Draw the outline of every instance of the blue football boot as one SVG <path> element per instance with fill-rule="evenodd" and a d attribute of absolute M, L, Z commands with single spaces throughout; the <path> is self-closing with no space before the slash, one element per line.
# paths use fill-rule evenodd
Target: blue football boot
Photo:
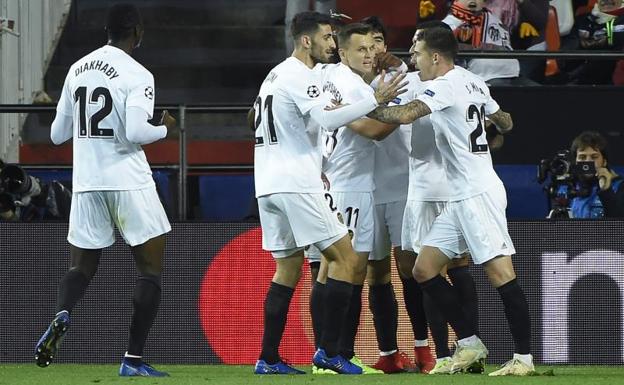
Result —
<path fill-rule="evenodd" d="M 362 368 L 354 364 L 340 355 L 333 357 L 328 357 L 324 349 L 319 348 L 315 353 L 313 357 L 313 364 L 320 368 L 332 370 L 340 374 L 363 374 Z"/>
<path fill-rule="evenodd" d="M 35 360 L 37 365 L 41 367 L 47 367 L 52 361 L 55 356 L 66 333 L 70 325 L 70 319 L 68 311 L 63 311 L 58 313 L 38 342 L 35 351 Z"/>
<path fill-rule="evenodd" d="M 269 364 L 265 361 L 259 359 L 256 363 L 254 370 L 255 375 L 256 374 L 305 374 L 305 372 L 301 370 L 297 369 L 290 365 L 282 361 L 279 361 L 275 364 Z"/>
<path fill-rule="evenodd" d="M 168 377 L 169 375 L 167 372 L 159 371 L 154 368 L 150 365 L 144 362 L 139 365 L 134 365 L 124 358 L 122 361 L 119 371 L 119 376 L 135 376 Z"/>

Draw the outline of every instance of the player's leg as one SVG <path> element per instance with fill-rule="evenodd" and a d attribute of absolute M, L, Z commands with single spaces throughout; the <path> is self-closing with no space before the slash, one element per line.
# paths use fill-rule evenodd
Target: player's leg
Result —
<path fill-rule="evenodd" d="M 525 295 L 517 280 L 510 256 L 500 256 L 489 261 L 484 264 L 484 268 L 492 285 L 496 288 L 502 300 L 505 309 L 505 313 L 514 342 L 515 349 L 513 358 L 500 369 L 490 374 L 494 376 L 499 375 L 526 375 L 534 372 L 533 359 L 530 353 L 531 337 L 531 323 L 528 305 Z"/>
<path fill-rule="evenodd" d="M 304 194 L 273 194 L 268 196 L 258 197 L 258 203 L 263 235 L 263 249 L 271 251 L 276 264 L 276 269 L 264 301 L 264 327 L 261 353 L 254 369 L 255 374 L 302 374 L 305 373 L 285 363 L 279 355 L 278 349 L 285 329 L 289 307 L 296 286 L 300 279 L 302 266 L 304 261 L 303 246 L 299 245 L 289 215 L 301 215 L 301 211 L 309 201 Z M 303 206 L 299 206 L 295 203 L 300 199 Z"/>
<path fill-rule="evenodd" d="M 447 267 L 447 274 L 453 286 L 458 293 L 465 313 L 468 319 L 472 324 L 478 335 L 478 299 L 475 282 L 469 270 L 469 254 L 465 254 L 460 258 L 451 260 Z"/>
<path fill-rule="evenodd" d="M 72 199 L 69 223 L 68 240 L 70 244 L 70 267 L 59 283 L 55 317 L 37 343 L 35 350 L 35 359 L 38 366 L 44 367 L 48 366 L 56 355 L 64 336 L 70 326 L 70 314 L 77 303 L 84 295 L 89 284 L 97 270 L 101 254 L 101 249 L 114 243 L 114 230 L 105 199 L 101 192 L 86 192 L 84 193 L 74 193 Z"/>
<path fill-rule="evenodd" d="M 337 239 L 333 238 L 317 245 L 322 251 L 324 258 L 327 262 L 327 272 L 325 282 L 325 295 L 327 299 L 323 310 L 322 331 L 319 347 L 313 358 L 314 364 L 321 368 L 331 369 L 339 373 L 354 374 L 361 374 L 363 370 L 339 354 L 339 343 L 342 327 L 346 319 L 353 292 L 353 284 L 357 283 L 356 268 L 359 257 L 353 250 L 349 234 Z M 317 279 L 322 282 L 324 273 L 322 266 Z"/>
<path fill-rule="evenodd" d="M 156 377 L 169 376 L 166 372 L 159 371 L 143 361 L 143 349 L 150 331 L 158 313 L 161 297 L 161 280 L 166 239 L 164 235 L 172 229 L 154 186 L 146 189 L 130 191 L 115 191 L 105 192 L 111 213 L 124 213 L 113 216 L 116 225 L 125 241 L 131 248 L 138 274 L 133 293 L 133 315 L 130 323 L 128 348 L 121 363 L 119 372 L 119 376 L 152 376 Z"/>
<path fill-rule="evenodd" d="M 311 287 L 309 307 L 312 321 L 312 325 L 314 336 L 315 348 L 318 348 L 322 331 L 322 321 L 325 297 L 325 283 L 318 282 L 319 273 L 322 267 L 322 256 L 319 250 L 314 246 L 310 246 L 306 251 L 306 258 L 308 258 L 311 275 Z M 326 272 L 327 266 L 325 261 L 324 269 Z"/>

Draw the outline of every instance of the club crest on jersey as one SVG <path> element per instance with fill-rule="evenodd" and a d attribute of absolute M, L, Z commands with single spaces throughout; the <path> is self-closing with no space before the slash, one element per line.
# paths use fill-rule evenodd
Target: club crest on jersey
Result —
<path fill-rule="evenodd" d="M 312 98 L 316 98 L 316 97 L 320 96 L 320 92 L 319 88 L 315 85 L 312 85 L 307 88 L 307 95 Z"/>
<path fill-rule="evenodd" d="M 435 92 L 434 92 L 429 89 L 428 89 L 424 91 L 424 94 L 429 96 L 432 97 L 435 95 Z"/>
<path fill-rule="evenodd" d="M 151 100 L 153 99 L 154 95 L 154 91 L 152 87 L 150 86 L 149 86 L 145 88 L 144 93 L 145 97 L 146 97 Z"/>

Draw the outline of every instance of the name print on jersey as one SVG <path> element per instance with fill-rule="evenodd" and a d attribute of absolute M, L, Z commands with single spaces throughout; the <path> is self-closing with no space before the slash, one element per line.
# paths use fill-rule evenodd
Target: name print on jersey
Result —
<path fill-rule="evenodd" d="M 75 70 L 75 76 L 77 76 L 83 72 L 93 70 L 98 70 L 104 73 L 111 80 L 119 76 L 118 72 L 117 72 L 113 66 L 109 66 L 109 64 L 104 62 L 100 60 L 93 60 L 90 62 L 86 62 L 81 66 L 77 67 Z"/>
<path fill-rule="evenodd" d="M 327 81 L 323 86 L 323 92 L 327 92 L 331 93 L 332 96 L 332 100 L 337 104 L 341 104 L 343 99 L 341 94 L 339 90 L 337 88 L 331 81 Z"/>
<path fill-rule="evenodd" d="M 465 84 L 465 87 L 470 94 L 471 94 L 474 92 L 476 92 L 480 94 L 485 96 L 485 93 L 479 86 L 472 82 Z"/>

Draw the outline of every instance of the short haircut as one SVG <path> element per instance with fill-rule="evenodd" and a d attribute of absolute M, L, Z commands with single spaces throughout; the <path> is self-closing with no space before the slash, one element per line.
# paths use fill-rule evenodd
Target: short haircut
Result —
<path fill-rule="evenodd" d="M 577 153 L 578 151 L 583 150 L 589 147 L 601 153 L 603 157 L 608 161 L 607 148 L 608 143 L 606 139 L 603 135 L 598 132 L 594 131 L 584 131 L 573 140 L 571 147 L 571 153 L 574 159 L 576 159 Z"/>
<path fill-rule="evenodd" d="M 387 39 L 387 31 L 380 17 L 376 16 L 370 16 L 361 20 L 361 23 L 366 24 L 370 26 L 372 30 L 372 32 L 377 32 L 382 34 L 384 38 L 385 42 Z"/>
<path fill-rule="evenodd" d="M 444 28 L 448 29 L 452 31 L 451 27 L 447 24 L 440 20 L 427 20 L 429 21 L 424 21 L 417 24 L 416 26 L 416 30 L 421 30 L 439 27 L 440 28 Z"/>
<path fill-rule="evenodd" d="M 291 36 L 294 40 L 305 34 L 313 34 L 317 32 L 320 25 L 334 25 L 335 21 L 328 15 L 310 11 L 306 11 L 297 14 L 293 17 L 290 29 Z"/>
<path fill-rule="evenodd" d="M 363 23 L 354 23 L 343 26 L 338 33 L 338 47 L 343 48 L 347 46 L 350 40 L 351 36 L 355 34 L 362 35 L 366 35 L 372 32 L 372 28 L 368 25 Z"/>
<path fill-rule="evenodd" d="M 143 25 L 140 14 L 136 6 L 131 4 L 115 4 L 109 9 L 107 17 L 106 30 L 110 39 L 117 41 L 125 39 L 131 36 L 134 28 L 139 25 Z"/>
<path fill-rule="evenodd" d="M 458 49 L 458 44 L 454 34 L 449 28 L 434 27 L 422 30 L 417 36 L 417 41 L 424 41 L 428 50 L 431 52 L 436 52 L 453 62 L 457 55 Z"/>

